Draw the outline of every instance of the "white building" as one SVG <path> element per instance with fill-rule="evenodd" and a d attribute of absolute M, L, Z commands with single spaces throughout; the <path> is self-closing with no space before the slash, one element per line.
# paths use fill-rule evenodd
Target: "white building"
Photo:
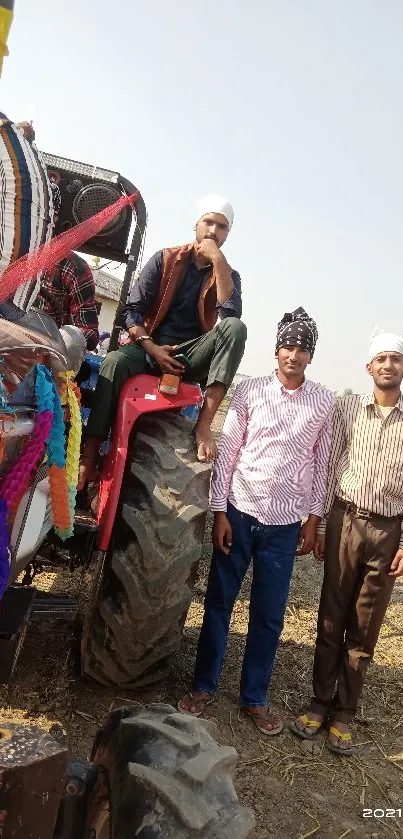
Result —
<path fill-rule="evenodd" d="M 96 270 L 92 269 L 94 277 L 96 293 L 95 294 L 96 299 L 100 305 L 99 320 L 99 332 L 106 331 L 111 333 L 118 303 L 120 298 L 120 293 L 123 280 L 99 269 Z"/>

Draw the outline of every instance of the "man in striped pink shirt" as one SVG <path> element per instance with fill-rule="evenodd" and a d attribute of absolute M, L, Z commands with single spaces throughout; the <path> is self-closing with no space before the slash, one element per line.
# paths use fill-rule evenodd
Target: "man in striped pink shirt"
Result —
<path fill-rule="evenodd" d="M 305 369 L 312 359 L 317 339 L 316 323 L 300 308 L 291 314 L 286 313 L 278 326 L 276 349 L 278 369 L 268 377 L 246 380 L 237 387 L 223 428 L 212 482 L 213 536 L 214 550 L 205 601 L 205 612 L 198 646 L 193 691 L 179 702 L 179 710 L 199 716 L 214 698 L 225 653 L 232 610 L 248 567 L 253 559 L 253 578 L 250 601 L 249 622 L 240 687 L 240 706 L 264 734 L 278 734 L 282 729 L 282 721 L 267 707 L 267 693 L 283 622 L 295 555 L 310 553 L 315 543 L 317 527 L 323 513 L 335 398 L 326 388 L 305 379 Z"/>

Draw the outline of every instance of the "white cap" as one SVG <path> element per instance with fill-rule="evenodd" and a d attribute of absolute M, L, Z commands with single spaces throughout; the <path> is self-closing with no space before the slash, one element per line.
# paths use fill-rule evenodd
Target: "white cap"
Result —
<path fill-rule="evenodd" d="M 368 363 L 369 365 L 378 354 L 385 352 L 397 352 L 403 355 L 403 338 L 394 333 L 385 331 L 377 327 L 375 327 L 370 337 L 370 342 L 368 358 Z"/>
<path fill-rule="evenodd" d="M 232 227 L 234 219 L 234 211 L 232 205 L 223 197 L 217 194 L 209 194 L 201 199 L 197 204 L 197 212 L 196 223 L 204 216 L 210 213 L 218 213 L 224 216 L 228 220 L 229 230 Z"/>

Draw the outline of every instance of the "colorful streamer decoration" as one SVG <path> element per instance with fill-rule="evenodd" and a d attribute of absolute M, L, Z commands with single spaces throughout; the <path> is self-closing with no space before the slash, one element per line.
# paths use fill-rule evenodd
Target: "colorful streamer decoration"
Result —
<path fill-rule="evenodd" d="M 35 391 L 37 410 L 33 432 L 18 459 L 0 481 L 0 598 L 6 588 L 10 565 L 10 555 L 8 518 L 17 498 L 21 498 L 29 485 L 32 475 L 46 453 L 47 458 L 52 512 L 54 528 L 59 537 L 64 541 L 73 535 L 81 437 L 81 424 L 79 391 L 72 381 L 73 372 L 64 373 L 64 394 L 69 408 L 70 418 L 70 430 L 66 448 L 65 424 L 62 403 L 51 373 L 46 366 L 37 364 L 36 368 Z"/>
<path fill-rule="evenodd" d="M 69 409 L 69 415 L 70 428 L 66 452 L 63 438 L 63 445 L 57 443 L 57 435 L 49 443 L 47 447 L 48 458 L 50 466 L 49 473 L 53 519 L 55 530 L 63 541 L 73 535 L 73 529 L 79 468 L 81 437 L 81 423 L 79 391 L 72 381 L 74 372 L 70 371 L 62 375 L 64 382 L 63 401 L 67 401 Z M 64 434 L 63 410 L 60 402 L 60 413 L 59 422 L 63 427 Z"/>
<path fill-rule="evenodd" d="M 81 414 L 80 410 L 81 406 L 80 392 L 78 386 L 73 383 L 72 378 L 74 374 L 70 371 L 65 375 L 67 390 L 67 396 L 69 411 L 70 428 L 67 447 L 66 462 L 66 472 L 70 511 L 71 524 L 74 522 L 74 517 L 76 504 L 77 484 L 78 484 L 80 455 L 82 428 Z"/>

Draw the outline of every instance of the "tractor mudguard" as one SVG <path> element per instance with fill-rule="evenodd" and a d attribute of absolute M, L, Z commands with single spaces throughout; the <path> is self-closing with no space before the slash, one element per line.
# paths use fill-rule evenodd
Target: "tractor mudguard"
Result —
<path fill-rule="evenodd" d="M 99 495 L 98 522 L 99 526 L 98 541 L 98 550 L 106 551 L 109 544 L 120 494 L 131 432 L 135 423 L 139 417 L 146 413 L 179 410 L 185 407 L 201 403 L 202 399 L 202 392 L 198 385 L 181 382 L 177 395 L 171 396 L 160 393 L 157 385 L 158 381 L 156 377 L 144 373 L 128 380 L 121 391 L 111 444 L 102 470 Z"/>

